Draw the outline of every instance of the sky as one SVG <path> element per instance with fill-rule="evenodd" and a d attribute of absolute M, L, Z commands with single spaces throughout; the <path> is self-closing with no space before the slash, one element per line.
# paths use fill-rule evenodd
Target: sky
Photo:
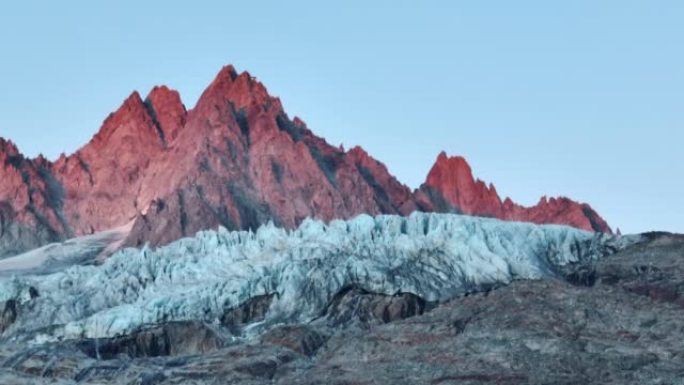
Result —
<path fill-rule="evenodd" d="M 582 0 L 570 1 L 421 1 L 393 0 L 332 2 L 312 1 L 113 1 L 25 1 L 2 4 L 0 13 L 0 137 L 11 138 L 27 156 L 43 154 L 52 159 L 80 148 L 93 136 L 105 118 L 135 89 L 145 95 L 154 85 L 165 84 L 178 90 L 189 109 L 223 65 L 234 64 L 239 71 L 247 70 L 265 84 L 272 95 L 280 97 L 289 115 L 301 117 L 315 133 L 347 148 L 358 144 L 384 163 L 397 178 L 412 188 L 420 186 L 440 151 L 465 156 L 479 179 L 494 183 L 500 194 L 530 206 L 542 196 L 565 195 L 590 204 L 622 233 L 664 230 L 684 233 L 684 7 L 683 1 Z"/>

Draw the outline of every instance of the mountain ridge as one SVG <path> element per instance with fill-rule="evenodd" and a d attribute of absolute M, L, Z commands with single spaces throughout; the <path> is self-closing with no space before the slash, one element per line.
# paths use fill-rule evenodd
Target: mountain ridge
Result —
<path fill-rule="evenodd" d="M 440 195 L 436 200 L 447 207 L 442 207 L 442 211 L 451 209 L 464 214 L 486 216 L 502 219 L 543 224 L 563 224 L 578 228 L 599 232 L 612 233 L 610 226 L 592 207 L 585 203 L 578 203 L 567 197 L 562 196 L 554 198 L 542 197 L 536 205 L 526 207 L 514 202 L 508 197 L 502 200 L 493 183 L 487 184 L 481 180 L 474 177 L 470 166 L 464 158 L 459 156 L 449 157 L 445 152 L 441 152 L 438 156 L 424 183 L 419 189 L 429 196 Z"/>
<path fill-rule="evenodd" d="M 187 110 L 178 92 L 165 86 L 154 86 L 144 99 L 136 90 L 108 117 L 90 141 L 71 155 L 61 155 L 54 163 L 40 156 L 33 159 L 25 158 L 11 141 L 0 140 L 0 257 L 73 236 L 94 233 L 134 222 L 125 246 L 137 246 L 147 243 L 159 245 L 220 225 L 230 229 L 254 229 L 268 220 L 292 229 L 308 217 L 326 220 L 349 218 L 359 214 L 409 214 L 414 211 L 462 212 L 467 214 L 544 223 L 560 223 L 592 231 L 612 232 L 604 220 L 589 206 L 564 198 L 548 201 L 531 212 L 509 200 L 501 201 L 494 188 L 474 179 L 465 159 L 449 162 L 445 153 L 440 154 L 424 185 L 413 191 L 394 177 L 385 165 L 357 146 L 347 151 L 331 145 L 313 133 L 299 117 L 289 118 L 279 98 L 271 96 L 264 85 L 248 72 L 239 73 L 230 65 L 222 68 L 191 109 Z"/>

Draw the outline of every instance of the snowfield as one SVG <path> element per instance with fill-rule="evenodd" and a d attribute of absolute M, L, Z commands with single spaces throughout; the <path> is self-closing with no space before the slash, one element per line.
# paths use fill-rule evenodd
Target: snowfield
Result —
<path fill-rule="evenodd" d="M 104 260 L 119 248 L 129 233 L 133 225 L 132 221 L 123 226 L 94 234 L 71 239 L 61 243 L 54 243 L 11 257 L 0 259 L 0 276 L 28 273 L 37 274 L 43 274 L 58 271 L 75 264 L 86 264 L 100 262 Z"/>
<path fill-rule="evenodd" d="M 274 298 L 265 320 L 252 328 L 252 334 L 277 323 L 305 323 L 318 317 L 333 297 L 344 288 L 354 285 L 375 293 L 392 294 L 403 292 L 413 293 L 428 301 L 445 301 L 460 295 L 518 279 L 536 279 L 554 276 L 557 267 L 575 261 L 599 258 L 639 241 L 639 236 L 621 237 L 587 232 L 563 226 L 518 223 L 450 214 L 415 213 L 408 217 L 363 215 L 348 221 L 337 220 L 327 224 L 314 220 L 305 220 L 297 230 L 287 231 L 268 224 L 253 232 L 204 231 L 161 248 L 126 249 L 116 253 L 101 266 L 74 266 L 48 275 L 20 274 L 0 278 L 0 302 L 13 299 L 21 303 L 18 318 L 3 335 L 36 330 L 40 340 L 60 338 L 104 338 L 130 333 L 146 325 L 169 321 L 194 320 L 216 323 L 223 312 L 260 295 L 273 294 Z"/>

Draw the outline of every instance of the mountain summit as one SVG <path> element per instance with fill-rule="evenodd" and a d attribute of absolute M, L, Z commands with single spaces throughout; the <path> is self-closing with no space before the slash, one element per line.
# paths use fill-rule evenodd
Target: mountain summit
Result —
<path fill-rule="evenodd" d="M 204 92 L 193 109 L 187 111 L 179 94 L 165 86 L 154 87 L 144 99 L 134 91 L 115 113 L 110 114 L 92 140 L 73 154 L 51 162 L 42 158 L 26 159 L 11 142 L 0 139 L 0 256 L 8 255 L 69 237 L 97 232 L 129 224 L 132 229 L 124 245 L 164 244 L 199 231 L 221 225 L 229 229 L 253 229 L 268 221 L 291 229 L 308 217 L 326 220 L 350 218 L 362 213 L 406 215 L 414 211 L 445 211 L 540 223 L 561 223 L 588 230 L 610 232 L 610 228 L 591 207 L 564 198 L 545 200 L 535 207 L 527 208 L 500 199 L 494 188 L 474 179 L 466 160 L 440 154 L 424 185 L 414 193 L 391 175 L 385 166 L 359 147 L 344 151 L 312 133 L 300 118 L 291 119 L 285 112 L 279 99 L 271 96 L 263 85 L 247 72 L 239 73 L 231 66 L 225 66 Z"/>
<path fill-rule="evenodd" d="M 425 182 L 419 189 L 424 200 L 426 196 L 435 211 L 453 211 L 465 214 L 541 224 L 560 224 L 597 232 L 612 233 L 611 229 L 604 219 L 588 204 L 578 203 L 566 197 L 550 198 L 542 197 L 537 205 L 530 207 L 524 207 L 515 203 L 509 197 L 502 201 L 493 184 L 486 185 L 483 181 L 474 178 L 471 168 L 465 159 L 461 157 L 448 157 L 445 152 L 440 153 Z"/>

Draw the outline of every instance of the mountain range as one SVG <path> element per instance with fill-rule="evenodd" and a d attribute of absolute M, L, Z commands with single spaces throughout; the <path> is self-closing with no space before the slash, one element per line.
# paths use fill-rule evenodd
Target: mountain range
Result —
<path fill-rule="evenodd" d="M 50 161 L 42 156 L 32 159 L 23 155 L 11 141 L 0 138 L 0 257 L 13 255 L 48 243 L 125 226 L 130 229 L 121 246 L 162 245 L 205 229 L 222 226 L 230 230 L 253 229 L 270 221 L 280 227 L 293 228 L 309 217 L 323 220 L 346 219 L 362 214 L 396 214 L 405 216 L 415 211 L 458 213 L 542 224 L 560 224 L 597 232 L 612 233 L 611 228 L 591 206 L 564 197 L 548 199 L 544 197 L 534 207 L 524 207 L 507 198 L 502 200 L 493 186 L 476 179 L 465 159 L 439 154 L 423 185 L 413 191 L 396 179 L 385 166 L 359 146 L 348 150 L 331 145 L 311 131 L 300 118 L 288 116 L 278 98 L 270 95 L 264 85 L 247 72 L 238 73 L 233 66 L 225 66 L 202 94 L 194 108 L 187 110 L 178 92 L 163 86 L 154 87 L 144 99 L 134 91 L 115 112 L 111 113 L 91 140 L 73 154 Z"/>
<path fill-rule="evenodd" d="M 564 197 L 543 199 L 528 208 L 500 196 L 494 186 L 477 179 L 465 158 L 440 153 L 421 187 L 411 191 L 360 146 L 348 150 L 331 145 L 311 131 L 301 119 L 287 116 L 280 101 L 248 73 L 226 66 L 188 111 L 177 92 L 164 86 L 154 87 L 145 98 L 134 91 L 85 146 L 55 160 L 24 157 L 13 143 L 0 138 L 0 384 L 302 384 L 361 385 L 384 384 L 680 384 L 683 377 L 684 236 L 665 232 L 625 235 L 615 234 L 591 206 Z"/>

